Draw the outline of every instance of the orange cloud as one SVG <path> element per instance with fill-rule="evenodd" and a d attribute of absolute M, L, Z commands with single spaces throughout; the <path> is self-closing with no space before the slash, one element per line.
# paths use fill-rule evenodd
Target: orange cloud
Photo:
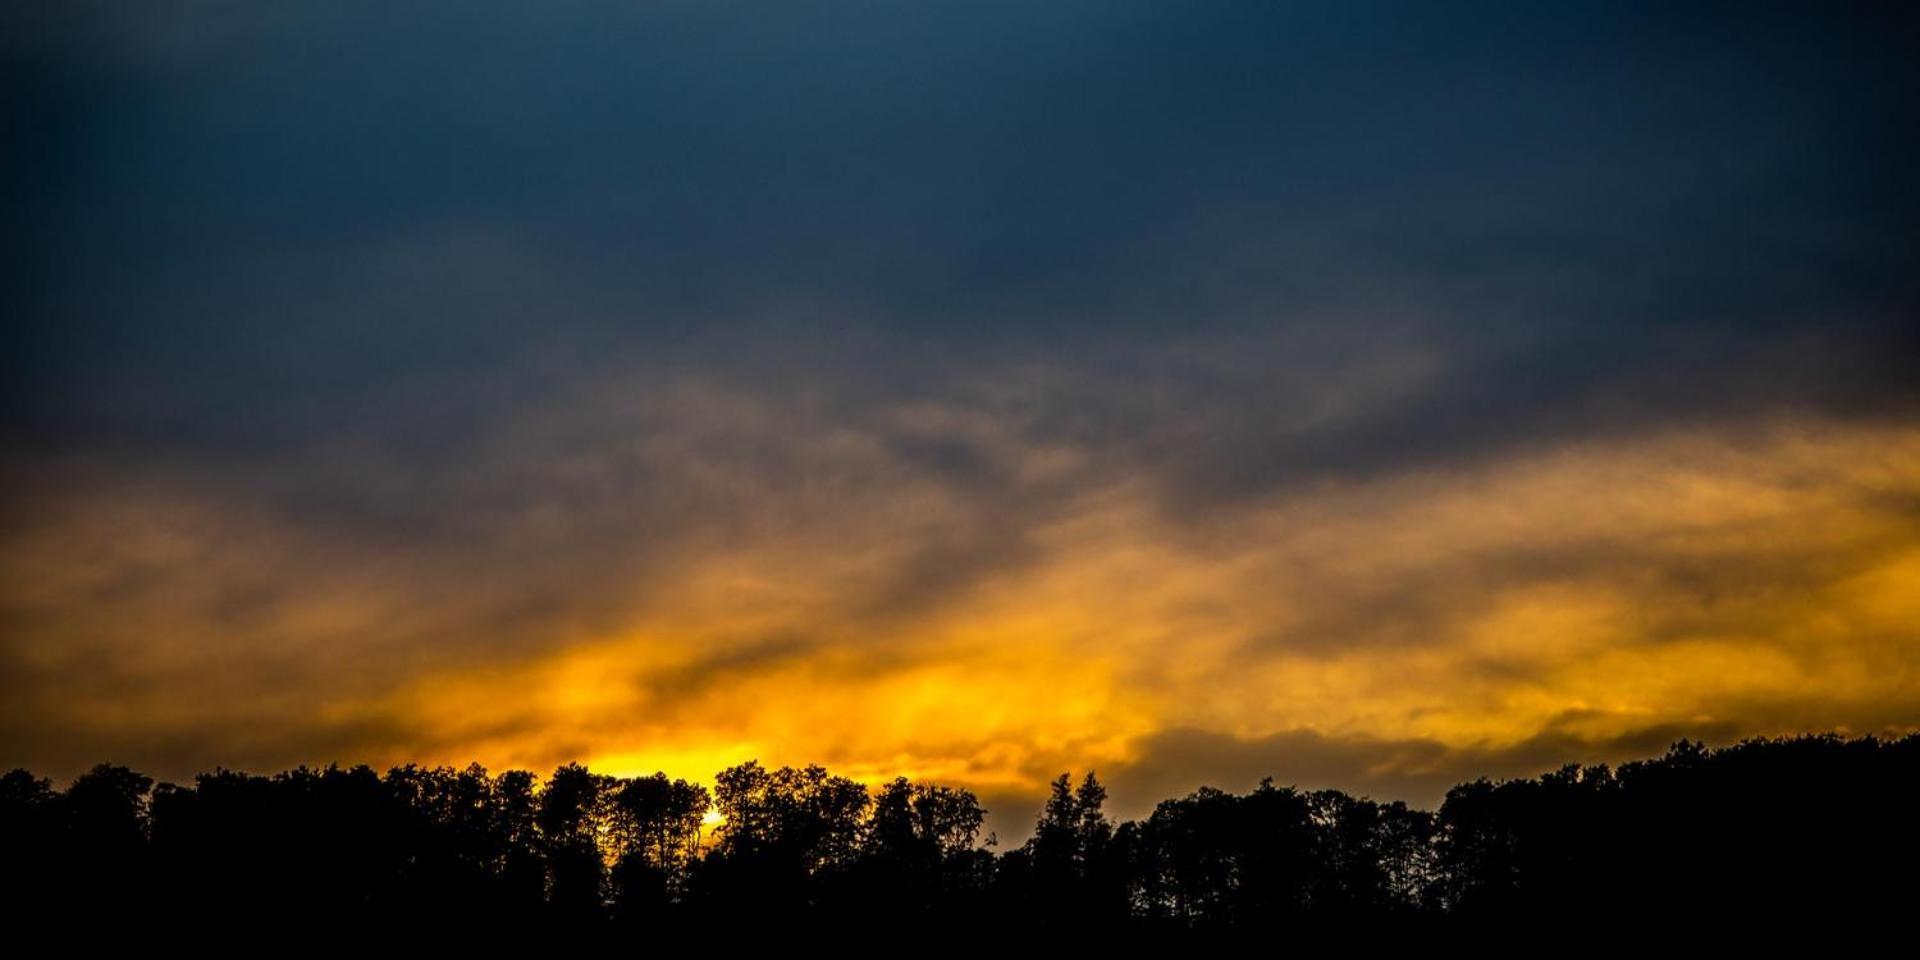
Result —
<path fill-rule="evenodd" d="M 865 779 L 908 773 L 1005 795 L 1037 789 L 1062 768 L 1136 770 L 1177 730 L 1254 744 L 1292 735 L 1373 746 L 1353 755 L 1366 771 L 1425 768 L 1541 742 L 1621 744 L 1648 730 L 1910 729 L 1920 697 L 1920 429 L 1806 421 L 1680 430 L 1526 450 L 1482 461 L 1283 489 L 1193 518 L 1169 507 L 1155 479 L 1084 448 L 1029 440 L 1017 424 L 973 411 L 921 406 L 890 411 L 863 427 L 738 396 L 693 392 L 672 401 L 681 430 L 638 443 L 631 462 L 556 457 L 511 476 L 559 495 L 484 524 L 488 551 L 535 547 L 501 568 L 449 548 L 383 550 L 329 538 L 275 513 L 225 509 L 187 485 L 135 491 L 96 487 L 7 545 L 6 747 L 23 762 L 71 769 L 111 755 L 177 775 L 217 763 L 467 761 L 542 769 L 577 758 L 611 770 L 702 777 L 729 763 L 823 763 Z M 1035 498 L 1025 506 L 986 500 L 896 450 L 900 439 L 962 442 Z M 701 521 L 649 545 L 625 520 L 635 498 L 666 497 Z"/>

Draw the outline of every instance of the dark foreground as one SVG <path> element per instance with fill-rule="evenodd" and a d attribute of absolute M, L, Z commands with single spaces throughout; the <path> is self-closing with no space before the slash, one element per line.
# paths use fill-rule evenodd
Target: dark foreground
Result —
<path fill-rule="evenodd" d="M 1161 803 L 1147 820 L 1114 824 L 1102 811 L 1105 792 L 1090 774 L 1076 784 L 1063 775 L 1028 842 L 996 854 L 980 835 L 983 811 L 970 792 L 897 780 L 874 791 L 819 768 L 767 770 L 752 762 L 720 773 L 714 790 L 661 776 L 616 780 L 570 764 L 542 783 L 524 771 L 303 768 L 264 778 L 220 770 L 185 786 L 160 783 L 122 767 L 101 765 L 62 792 L 18 769 L 0 781 L 0 858 L 5 912 L 23 925 L 87 932 L 389 929 L 508 936 L 691 934 L 713 939 L 826 927 L 903 934 L 958 950 L 987 931 L 1127 934 L 1324 932 L 1408 934 L 1506 926 L 1557 927 L 1571 933 L 1628 919 L 1671 924 L 1892 926 L 1915 909 L 1920 848 L 1920 734 L 1895 741 L 1824 736 L 1752 741 L 1715 751 L 1682 741 L 1662 757 L 1611 768 L 1570 766 L 1534 779 L 1461 784 L 1437 812 L 1266 783 L 1245 796 L 1206 789 Z M 702 827 L 710 805 L 726 818 L 717 830 Z"/>

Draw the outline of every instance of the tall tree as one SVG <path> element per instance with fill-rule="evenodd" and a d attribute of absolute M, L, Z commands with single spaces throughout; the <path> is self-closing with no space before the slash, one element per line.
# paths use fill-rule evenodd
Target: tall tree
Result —
<path fill-rule="evenodd" d="M 618 781 L 610 797 L 612 853 L 616 858 L 612 873 L 615 905 L 622 917 L 629 920 L 661 914 L 683 893 L 689 865 L 699 853 L 703 821 L 713 804 L 706 788 L 683 780 L 669 780 L 663 772 L 651 776 Z"/>
<path fill-rule="evenodd" d="M 611 788 L 612 778 L 594 774 L 579 763 L 558 767 L 541 793 L 537 815 L 549 872 L 549 900 L 563 915 L 582 917 L 596 914 L 604 906 L 606 867 L 600 844 L 606 818 L 603 803 Z"/>

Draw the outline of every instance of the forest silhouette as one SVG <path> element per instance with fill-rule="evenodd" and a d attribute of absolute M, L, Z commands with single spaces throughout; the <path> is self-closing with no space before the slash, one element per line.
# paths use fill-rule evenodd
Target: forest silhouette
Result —
<path fill-rule="evenodd" d="M 20 769 L 0 779 L 0 850 L 7 907 L 21 917 L 113 922 L 128 929 L 190 924 L 210 929 L 394 929 L 446 924 L 528 934 L 713 929 L 740 923 L 926 932 L 988 922 L 1001 931 L 1185 933 L 1214 931 L 1425 930 L 1519 921 L 1579 923 L 1661 915 L 1885 919 L 1911 908 L 1920 835 L 1920 734 L 1893 739 L 1812 736 L 1750 740 L 1718 750 L 1681 740 L 1663 756 L 1613 767 L 1569 765 L 1534 778 L 1459 784 L 1436 811 L 1265 781 L 1245 795 L 1208 788 L 1160 803 L 1146 819 L 1115 823 L 1096 775 L 1059 776 L 1028 840 L 1000 853 L 982 832 L 985 810 L 968 790 L 897 779 L 873 789 L 818 767 L 768 769 L 753 761 L 719 772 L 712 788 L 663 775 L 616 779 L 570 763 L 540 782 L 531 772 L 419 767 L 297 769 L 265 777 L 218 769 L 184 785 L 160 783 L 123 766 L 99 765 L 62 791 Z"/>

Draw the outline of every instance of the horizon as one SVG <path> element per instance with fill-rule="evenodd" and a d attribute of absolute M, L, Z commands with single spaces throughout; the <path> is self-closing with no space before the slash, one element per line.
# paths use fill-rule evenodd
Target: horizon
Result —
<path fill-rule="evenodd" d="M 1722 744 L 1682 739 L 1657 752 L 1647 752 L 1613 761 L 1563 761 L 1536 770 L 1486 774 L 1448 784 L 1428 803 L 1397 796 L 1378 796 L 1329 785 L 1291 781 L 1269 774 L 1257 776 L 1252 784 L 1233 786 L 1208 781 L 1146 801 L 1126 795 L 1103 805 L 1103 814 L 1116 824 L 1146 821 L 1164 801 L 1189 800 L 1210 790 L 1239 797 L 1267 787 L 1307 794 L 1331 792 L 1384 806 L 1403 804 L 1413 810 L 1431 814 L 1440 812 L 1448 796 L 1458 789 L 1484 783 L 1496 786 L 1533 782 L 1574 770 L 1584 775 L 1618 776 L 1619 768 L 1656 765 L 1682 750 L 1704 750 L 1708 755 L 1743 748 L 1768 748 L 1814 741 L 1841 745 L 1876 744 L 1891 745 L 1913 741 L 1920 732 L 1855 735 L 1837 731 L 1805 731 L 1789 735 L 1744 737 Z M 462 776 L 474 771 L 496 782 L 507 774 L 526 773 L 534 789 L 544 791 L 562 774 L 575 768 L 622 784 L 635 780 L 655 779 L 695 785 L 710 791 L 724 774 L 748 765 L 774 770 L 750 758 L 707 776 L 686 776 L 670 771 L 630 771 L 599 769 L 579 761 L 567 761 L 550 773 L 518 769 L 490 769 L 479 763 L 430 765 L 403 763 L 384 769 L 365 763 L 298 764 L 279 770 L 245 770 L 218 766 L 179 778 L 151 777 L 153 790 L 167 788 L 196 790 L 201 779 L 229 776 L 276 781 L 301 775 L 322 776 L 363 771 L 389 781 L 402 772 Z M 992 801 L 981 805 L 981 828 L 973 849 L 1015 850 L 1033 839 L 1035 822 L 1045 817 L 1044 802 L 998 814 Z M 717 843 L 727 818 L 711 802 L 697 819 L 703 833 L 695 847 L 705 852 Z M 879 779 L 846 778 L 873 796 L 897 779 L 928 787 L 953 787 L 949 784 L 898 775 Z M 69 790 L 77 779 L 113 768 L 144 776 L 147 772 L 104 760 L 70 778 L 45 778 L 55 790 Z M 1072 785 L 1098 776 L 1098 770 L 1064 771 L 1058 775 Z M 815 764 L 797 764 L 782 772 L 819 767 Z M 38 777 L 39 772 L 16 767 L 12 772 Z M 1109 784 L 1101 783 L 1106 801 L 1112 800 Z M 1026 803 L 1024 795 L 1012 794 L 1015 804 Z M 840 772 L 820 767 L 825 774 L 840 778 Z M 966 793 L 978 800 L 990 801 L 992 797 Z"/>

